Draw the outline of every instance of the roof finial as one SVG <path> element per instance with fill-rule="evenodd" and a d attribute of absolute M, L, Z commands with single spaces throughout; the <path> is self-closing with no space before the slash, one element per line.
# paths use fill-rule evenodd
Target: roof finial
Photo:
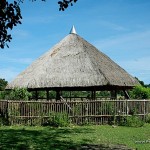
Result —
<path fill-rule="evenodd" d="M 70 34 L 77 34 L 75 28 L 73 24 L 71 31 L 70 29 Z"/>

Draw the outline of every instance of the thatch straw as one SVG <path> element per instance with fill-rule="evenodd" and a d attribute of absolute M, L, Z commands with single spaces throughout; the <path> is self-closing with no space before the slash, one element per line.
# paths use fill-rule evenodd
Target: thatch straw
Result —
<path fill-rule="evenodd" d="M 124 87 L 126 86 L 130 87 L 134 86 L 139 83 L 122 68 L 114 62 L 107 56 L 101 52 L 96 48 L 92 45 L 76 34 L 70 34 L 67 36 L 46 53 L 34 62 L 25 70 L 16 77 L 15 80 L 8 84 L 7 89 L 10 89 L 16 87 L 39 88 L 65 87 L 79 87 L 98 86 L 111 85 L 116 86 L 120 86 Z"/>

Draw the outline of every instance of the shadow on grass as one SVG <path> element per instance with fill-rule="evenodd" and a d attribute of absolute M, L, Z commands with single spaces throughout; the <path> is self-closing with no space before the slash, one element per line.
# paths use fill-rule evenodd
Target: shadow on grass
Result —
<path fill-rule="evenodd" d="M 81 144 L 77 143 L 72 142 L 74 141 L 69 140 L 65 140 L 65 137 L 70 134 L 73 133 L 90 132 L 84 129 L 82 130 L 75 129 L 59 128 L 44 128 L 44 130 L 38 130 L 38 127 L 37 130 L 33 129 L 34 130 L 26 130 L 25 128 L 21 129 L 0 129 L 0 150 L 12 150 L 10 149 L 17 150 L 28 150 L 32 149 L 41 150 L 55 150 L 59 149 L 62 150 L 75 149 Z"/>
<path fill-rule="evenodd" d="M 86 144 L 92 142 L 87 139 L 81 139 L 83 140 L 79 142 L 75 141 L 72 141 L 71 138 L 69 138 L 71 134 L 78 133 L 91 133 L 91 135 L 93 131 L 85 128 L 78 128 L 80 129 L 74 128 L 43 128 L 41 131 L 40 128 L 39 128 L 31 130 L 31 129 L 28 130 L 24 128 L 20 129 L 7 129 L 9 128 L 3 129 L 4 128 L 0 129 L 0 150 L 86 150 L 90 149 L 90 150 L 94 149 L 92 145 Z M 103 145 L 99 145 L 99 149 L 107 150 L 111 148 L 109 148 Z"/>

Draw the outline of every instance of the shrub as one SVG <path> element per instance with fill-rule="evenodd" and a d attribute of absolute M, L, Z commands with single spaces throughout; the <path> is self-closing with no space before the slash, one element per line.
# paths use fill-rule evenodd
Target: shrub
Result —
<path fill-rule="evenodd" d="M 8 119 L 6 117 L 2 116 L 1 115 L 0 113 L 0 126 L 8 125 L 9 123 Z"/>
<path fill-rule="evenodd" d="M 144 125 L 144 122 L 137 116 L 129 116 L 127 117 L 126 126 L 133 127 L 140 127 Z"/>
<path fill-rule="evenodd" d="M 5 99 L 5 91 L 0 91 L 0 99 Z"/>
<path fill-rule="evenodd" d="M 134 127 L 142 127 L 144 125 L 144 121 L 142 121 L 138 116 L 132 115 L 134 116 L 127 116 L 126 118 L 124 117 L 121 118 L 119 123 L 117 124 L 121 126 Z"/>
<path fill-rule="evenodd" d="M 63 113 L 52 113 L 47 121 L 43 123 L 43 126 L 47 126 L 60 127 L 64 127 L 69 126 L 70 122 L 70 120 L 67 114 Z"/>
<path fill-rule="evenodd" d="M 0 78 L 0 91 L 6 90 L 5 89 L 5 88 L 8 83 L 5 79 Z"/>
<path fill-rule="evenodd" d="M 145 120 L 146 123 L 150 123 L 150 114 L 147 114 Z"/>
<path fill-rule="evenodd" d="M 28 91 L 26 88 L 15 88 L 12 90 L 11 91 L 7 96 L 7 99 L 14 100 L 29 100 L 30 96 L 31 98 L 31 93 L 29 92 Z"/>
<path fill-rule="evenodd" d="M 150 88 L 141 86 L 137 86 L 131 91 L 129 92 L 131 93 L 129 93 L 131 97 L 131 98 L 136 99 L 149 99 L 150 97 Z"/>

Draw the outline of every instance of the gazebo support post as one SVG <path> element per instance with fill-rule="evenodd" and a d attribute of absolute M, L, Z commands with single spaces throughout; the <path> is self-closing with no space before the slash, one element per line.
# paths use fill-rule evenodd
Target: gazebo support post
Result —
<path fill-rule="evenodd" d="M 117 90 L 112 90 L 111 93 L 111 99 L 117 99 Z"/>
<path fill-rule="evenodd" d="M 38 100 L 38 92 L 39 91 L 35 90 L 35 98 L 37 102 Z"/>
<path fill-rule="evenodd" d="M 93 91 L 91 91 L 91 100 L 93 100 Z"/>
<path fill-rule="evenodd" d="M 60 90 L 56 90 L 56 101 L 62 99 L 60 97 L 61 95 L 61 91 Z"/>
<path fill-rule="evenodd" d="M 46 93 L 47 102 L 49 99 L 49 90 L 47 88 Z"/>
<path fill-rule="evenodd" d="M 94 89 L 94 100 L 96 100 L 96 91 Z"/>
<path fill-rule="evenodd" d="M 70 98 L 70 102 L 71 100 L 71 90 L 70 93 L 70 97 L 69 95 Z"/>
<path fill-rule="evenodd" d="M 91 99 L 94 100 L 96 99 L 96 92 L 97 91 L 93 90 L 91 92 Z"/>

